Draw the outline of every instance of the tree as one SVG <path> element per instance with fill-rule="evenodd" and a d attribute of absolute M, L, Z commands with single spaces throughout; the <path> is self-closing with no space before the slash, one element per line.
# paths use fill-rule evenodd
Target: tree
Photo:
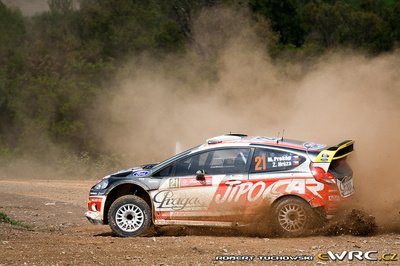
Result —
<path fill-rule="evenodd" d="M 14 113 L 10 105 L 10 99 L 14 92 L 16 79 L 21 70 L 24 66 L 22 57 L 24 56 L 23 46 L 25 41 L 26 33 L 24 21 L 20 13 L 9 9 L 4 4 L 0 2 L 0 145 L 5 142 L 13 143 L 12 134 L 9 134 L 10 128 L 14 121 Z"/>
<path fill-rule="evenodd" d="M 307 33 L 303 26 L 301 22 L 302 14 L 302 9 L 306 0 L 250 0 L 249 5 L 253 12 L 261 14 L 271 21 L 271 28 L 281 36 L 279 40 L 280 44 L 286 45 L 290 44 L 299 47 L 303 45 Z"/>
<path fill-rule="evenodd" d="M 332 4 L 316 0 L 305 5 L 303 19 L 304 27 L 309 33 L 307 38 L 307 42 L 315 43 L 319 46 L 327 48 L 342 46 L 351 47 L 357 49 L 363 49 L 374 54 L 390 50 L 393 45 L 393 38 L 391 33 L 389 24 L 376 14 L 369 11 L 365 11 L 358 9 L 347 3 L 339 1 Z"/>
<path fill-rule="evenodd" d="M 107 0 L 98 1 L 94 0 L 82 0 L 81 5 L 82 29 L 81 36 L 84 41 L 96 42 L 100 47 L 103 58 L 111 57 L 114 58 L 136 54 L 144 50 L 151 50 L 164 49 L 176 51 L 183 47 L 184 34 L 175 20 L 167 16 L 163 11 L 165 11 L 158 2 L 154 0 L 146 1 L 129 1 L 119 0 L 115 1 Z"/>

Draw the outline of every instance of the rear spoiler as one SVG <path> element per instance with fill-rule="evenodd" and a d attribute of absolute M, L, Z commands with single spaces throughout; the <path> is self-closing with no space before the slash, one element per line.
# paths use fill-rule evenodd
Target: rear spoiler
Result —
<path fill-rule="evenodd" d="M 329 163 L 333 160 L 337 160 L 345 157 L 352 153 L 354 149 L 354 141 L 352 140 L 347 140 L 342 142 L 335 146 L 332 146 L 326 149 L 321 151 L 317 156 L 315 160 L 315 162 L 322 163 Z"/>

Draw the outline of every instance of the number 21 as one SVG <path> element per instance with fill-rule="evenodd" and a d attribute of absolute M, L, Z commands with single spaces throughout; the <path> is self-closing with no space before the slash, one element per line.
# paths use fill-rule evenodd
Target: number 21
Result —
<path fill-rule="evenodd" d="M 256 156 L 255 159 L 256 164 L 255 166 L 255 170 L 258 171 L 265 170 L 267 169 L 266 162 L 266 156 L 264 155 L 262 156 Z M 262 168 L 261 166 L 262 163 Z"/>

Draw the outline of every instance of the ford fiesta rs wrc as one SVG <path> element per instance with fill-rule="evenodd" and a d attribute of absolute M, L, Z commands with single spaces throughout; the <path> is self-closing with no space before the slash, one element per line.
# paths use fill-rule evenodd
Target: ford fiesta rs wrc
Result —
<path fill-rule="evenodd" d="M 95 224 L 109 224 L 115 234 L 121 236 L 148 235 L 153 227 L 169 225 L 236 227 L 263 223 L 281 235 L 290 236 L 304 235 L 323 218 L 333 217 L 341 202 L 350 198 L 354 192 L 353 185 L 353 172 L 346 159 L 353 151 L 353 141 L 347 140 L 332 146 L 294 140 L 236 134 L 229 134 L 208 139 L 204 144 L 188 150 L 160 163 L 127 169 L 107 176 L 91 188 L 88 203 L 88 210 L 85 214 L 89 221 Z"/>

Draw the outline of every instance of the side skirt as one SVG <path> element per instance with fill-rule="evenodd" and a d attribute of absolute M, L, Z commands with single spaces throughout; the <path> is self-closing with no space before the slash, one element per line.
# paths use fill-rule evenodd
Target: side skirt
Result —
<path fill-rule="evenodd" d="M 231 222 L 227 222 L 207 221 L 201 221 L 181 220 L 155 220 L 154 223 L 156 225 L 178 225 L 197 226 L 203 226 L 222 227 L 231 227 L 235 224 Z"/>

